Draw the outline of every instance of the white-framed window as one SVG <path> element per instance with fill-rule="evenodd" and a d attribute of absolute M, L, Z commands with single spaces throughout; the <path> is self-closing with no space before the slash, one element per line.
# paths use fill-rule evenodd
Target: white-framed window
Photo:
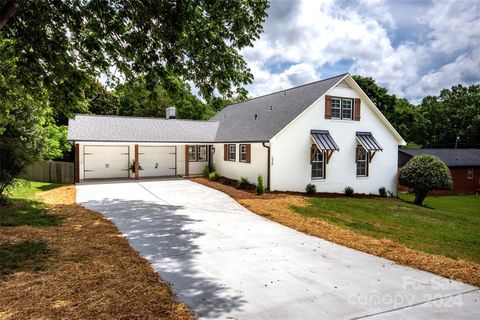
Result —
<path fill-rule="evenodd" d="M 334 119 L 339 119 L 352 120 L 353 118 L 353 99 L 349 98 L 332 97 L 331 108 L 331 118 Z"/>
<path fill-rule="evenodd" d="M 243 144 L 240 144 L 239 147 L 239 161 L 242 162 L 246 162 L 247 160 L 247 145 Z"/>
<path fill-rule="evenodd" d="M 356 162 L 356 173 L 357 177 L 367 177 L 369 172 L 368 171 L 368 156 L 367 152 L 362 146 L 358 145 L 356 151 L 357 155 Z"/>
<path fill-rule="evenodd" d="M 202 146 L 197 146 L 197 161 L 200 162 L 206 162 L 207 160 L 207 146 L 205 145 L 200 145 Z"/>
<path fill-rule="evenodd" d="M 207 146 L 205 145 L 192 145 L 194 146 L 189 146 L 189 162 L 206 162 L 207 160 Z"/>
<path fill-rule="evenodd" d="M 312 180 L 319 179 L 324 179 L 325 177 L 325 167 L 324 156 L 324 152 L 315 147 L 312 157 L 311 162 L 311 174 Z"/>
<path fill-rule="evenodd" d="M 347 99 L 343 98 L 342 101 L 342 119 L 347 119 L 351 120 L 352 119 L 352 115 L 353 103 L 352 99 Z"/>
<path fill-rule="evenodd" d="M 474 176 L 474 169 L 472 168 L 468 168 L 467 173 L 467 178 L 468 180 L 472 180 Z"/>
<path fill-rule="evenodd" d="M 231 161 L 235 161 L 236 157 L 236 145 L 234 144 L 229 144 L 228 147 L 228 160 Z"/>
<path fill-rule="evenodd" d="M 195 145 L 193 146 L 189 146 L 189 161 L 192 162 L 196 162 L 197 160 L 197 156 L 196 147 Z"/>
<path fill-rule="evenodd" d="M 342 99 L 340 98 L 332 98 L 331 113 L 331 117 L 337 119 L 341 119 L 341 111 Z"/>

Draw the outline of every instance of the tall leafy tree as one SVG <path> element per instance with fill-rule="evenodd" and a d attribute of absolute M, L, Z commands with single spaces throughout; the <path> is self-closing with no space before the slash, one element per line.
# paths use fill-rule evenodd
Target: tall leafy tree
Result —
<path fill-rule="evenodd" d="M 140 0 L 126 1 L 117 0 L 107 1 L 84 0 L 42 1 L 0 0 L 0 40 L 2 44 L 2 67 L 0 95 L 1 106 L 0 115 L 2 142 L 2 176 L 7 164 L 14 163 L 19 167 L 8 171 L 9 181 L 27 164 L 41 156 L 48 158 L 56 157 L 64 139 L 66 120 L 75 113 L 101 113 L 114 114 L 119 105 L 112 93 L 96 86 L 92 79 L 107 78 L 111 88 L 121 80 L 127 83 L 141 77 L 148 83 L 153 83 L 159 79 L 166 80 L 173 74 L 183 81 L 192 81 L 207 101 L 216 92 L 223 96 L 246 95 L 243 86 L 251 82 L 253 77 L 240 53 L 241 49 L 252 44 L 260 35 L 268 6 L 268 0 L 193 0 L 159 1 Z M 184 109 L 185 117 L 198 118 L 203 112 L 194 108 L 194 100 L 189 104 L 190 110 Z M 168 91 L 173 87 L 163 86 L 163 91 Z M 15 157 L 23 161 L 14 161 Z"/>
<path fill-rule="evenodd" d="M 387 89 L 377 85 L 375 80 L 371 77 L 365 77 L 358 75 L 354 75 L 353 78 L 372 101 L 377 107 L 389 120 L 394 118 L 395 110 L 396 103 L 397 99 L 395 95 L 390 95 Z"/>
<path fill-rule="evenodd" d="M 139 77 L 148 79 L 165 78 L 172 74 L 193 82 L 206 99 L 210 99 L 215 91 L 228 97 L 237 94 L 247 95 L 243 85 L 251 82 L 253 77 L 239 51 L 252 43 L 260 35 L 268 6 L 268 0 L 193 0 L 159 1 L 140 0 L 128 1 L 114 0 L 110 1 L 78 0 L 52 1 L 20 1 L 0 0 L 0 38 L 15 39 L 18 48 L 16 52 L 19 64 L 29 67 L 29 72 L 20 78 L 36 78 L 49 90 L 56 117 L 65 122 L 65 118 L 71 115 L 71 110 L 81 110 L 84 105 L 84 91 L 90 77 L 104 75 L 114 82 L 120 78 L 127 81 Z"/>
<path fill-rule="evenodd" d="M 417 132 L 414 128 L 414 124 L 418 115 L 418 108 L 405 99 L 399 99 L 394 95 L 390 95 L 387 89 L 379 86 L 373 78 L 369 77 L 365 77 L 358 75 L 352 76 L 362 89 L 390 122 L 404 139 L 409 142 L 417 142 Z"/>
<path fill-rule="evenodd" d="M 4 192 L 11 186 L 15 179 L 27 165 L 42 157 L 47 147 L 45 143 L 47 138 L 46 121 L 49 108 L 48 101 L 48 92 L 41 84 L 31 80 L 28 86 L 18 79 L 18 75 L 25 71 L 18 67 L 14 52 L 15 47 L 14 42 L 10 40 L 0 39 L 0 204 L 4 199 Z"/>
<path fill-rule="evenodd" d="M 114 115 L 118 114 L 119 103 L 117 95 L 114 90 L 110 90 L 103 85 L 98 81 L 96 79 L 92 79 L 91 84 L 87 88 L 85 92 L 86 104 L 86 108 L 84 108 L 88 110 L 88 113 L 102 115 Z"/>
<path fill-rule="evenodd" d="M 166 109 L 171 106 L 176 107 L 177 118 L 188 119 L 205 119 L 207 105 L 191 93 L 190 87 L 177 77 L 170 76 L 162 82 L 160 78 L 155 81 L 150 81 L 142 77 L 140 77 L 117 86 L 116 91 L 119 101 L 119 105 L 118 114 L 127 116 L 165 117 Z"/>
<path fill-rule="evenodd" d="M 423 99 L 420 105 L 421 121 L 417 125 L 420 131 L 419 138 L 424 146 L 431 147 L 454 147 L 457 141 L 457 146 L 462 147 L 480 147 L 480 85 L 472 85 L 468 87 L 457 85 L 449 89 L 445 89 L 441 91 L 439 96 L 428 96 Z"/>

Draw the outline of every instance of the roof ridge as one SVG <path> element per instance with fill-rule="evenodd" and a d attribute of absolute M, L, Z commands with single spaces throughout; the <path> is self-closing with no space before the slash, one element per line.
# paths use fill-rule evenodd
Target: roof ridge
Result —
<path fill-rule="evenodd" d="M 115 115 L 107 115 L 87 114 L 82 114 L 78 113 L 80 114 L 74 114 L 74 117 L 78 116 L 95 117 L 116 118 L 140 119 L 151 120 L 161 120 L 170 121 L 174 120 L 181 121 L 187 121 L 206 122 L 217 122 L 215 121 L 206 120 L 186 119 L 181 119 L 177 118 L 173 119 L 169 119 L 158 117 L 135 116 Z"/>
<path fill-rule="evenodd" d="M 257 99 L 276 94 L 286 91 L 297 89 L 301 87 L 318 83 L 333 79 L 334 78 L 341 77 L 346 75 L 350 73 L 348 72 L 342 74 L 334 76 L 328 78 L 315 81 L 303 84 L 288 88 L 280 90 L 266 94 L 251 98 L 244 101 L 233 103 L 228 105 L 228 106 L 232 106 L 238 104 L 244 103 L 253 100 Z"/>

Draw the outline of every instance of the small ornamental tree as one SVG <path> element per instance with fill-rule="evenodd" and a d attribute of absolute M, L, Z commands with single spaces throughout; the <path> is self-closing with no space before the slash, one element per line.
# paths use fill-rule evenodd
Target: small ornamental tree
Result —
<path fill-rule="evenodd" d="M 407 164 L 400 170 L 399 183 L 413 189 L 415 196 L 414 204 L 419 205 L 423 205 L 424 200 L 430 191 L 435 190 L 446 190 L 451 189 L 453 184 L 451 174 L 447 166 L 437 157 L 430 155 L 418 155 L 409 160 Z"/>

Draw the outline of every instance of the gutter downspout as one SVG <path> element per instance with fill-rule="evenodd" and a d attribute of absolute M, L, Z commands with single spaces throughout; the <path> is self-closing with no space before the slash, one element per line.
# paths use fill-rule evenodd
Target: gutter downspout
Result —
<path fill-rule="evenodd" d="M 267 190 L 270 190 L 270 160 L 271 154 L 270 156 L 271 151 L 271 147 L 265 145 L 265 142 L 262 142 L 262 146 L 266 148 L 267 148 L 267 153 L 268 157 L 267 160 Z"/>

